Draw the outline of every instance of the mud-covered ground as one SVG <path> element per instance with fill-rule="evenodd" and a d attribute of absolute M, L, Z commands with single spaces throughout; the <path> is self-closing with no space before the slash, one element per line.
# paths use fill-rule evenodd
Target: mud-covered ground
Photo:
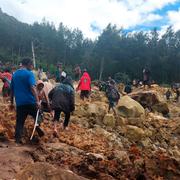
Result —
<path fill-rule="evenodd" d="M 94 90 L 91 96 L 91 102 L 81 102 L 78 95 L 76 98 L 76 110 L 72 116 L 69 130 L 62 131 L 60 123 L 58 136 L 53 136 L 53 131 L 52 118 L 49 114 L 45 114 L 44 121 L 41 125 L 46 135 L 40 140 L 36 134 L 36 140 L 32 144 L 29 140 L 33 127 L 33 122 L 30 117 L 27 119 L 23 139 L 24 145 L 20 146 L 16 146 L 13 139 L 15 122 L 15 112 L 8 109 L 8 104 L 0 103 L 0 179 L 25 179 L 39 177 L 39 179 L 63 179 L 72 179 L 72 173 L 74 173 L 73 179 L 100 179 L 104 180 L 117 179 L 180 179 L 180 104 L 172 101 L 167 103 L 170 111 L 168 118 L 157 112 L 150 112 L 145 109 L 145 115 L 140 117 L 122 117 L 118 114 L 116 118 L 112 113 L 107 115 L 107 101 L 103 93 Z M 164 91 L 163 88 L 157 87 L 153 89 L 163 96 Z M 63 172 L 59 176 L 55 170 Z M 50 176 L 47 169 L 52 169 Z M 104 120 L 105 115 L 111 119 Z"/>

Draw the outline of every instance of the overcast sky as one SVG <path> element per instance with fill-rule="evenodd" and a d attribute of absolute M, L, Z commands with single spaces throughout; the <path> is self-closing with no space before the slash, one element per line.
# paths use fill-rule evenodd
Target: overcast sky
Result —
<path fill-rule="evenodd" d="M 53 21 L 57 28 L 60 22 L 61 22 L 70 28 L 74 28 L 78 27 L 83 33 L 85 37 L 94 38 L 98 36 L 106 26 L 110 23 L 115 24 L 119 27 L 122 27 L 128 31 L 147 30 L 152 29 L 156 27 L 160 30 L 165 28 L 171 24 L 175 30 L 180 29 L 180 0 L 0 0 L 0 8 L 8 14 L 13 16 L 19 20 L 23 22 L 32 23 L 35 21 L 41 22 L 44 17 L 49 21 Z"/>

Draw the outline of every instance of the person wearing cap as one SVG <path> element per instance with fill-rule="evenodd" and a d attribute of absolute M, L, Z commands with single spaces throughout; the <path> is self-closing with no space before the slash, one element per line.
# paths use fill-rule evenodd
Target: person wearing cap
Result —
<path fill-rule="evenodd" d="M 54 87 L 54 86 L 48 79 L 44 79 L 42 80 L 44 85 L 43 89 L 45 93 L 45 94 L 47 98 L 49 93 Z"/>
<path fill-rule="evenodd" d="M 60 78 L 60 83 L 64 82 L 63 81 L 66 77 L 67 76 L 65 71 L 62 71 Z"/>
<path fill-rule="evenodd" d="M 33 68 L 33 63 L 32 59 L 28 58 L 24 58 L 22 61 L 22 67 L 16 71 L 13 75 L 11 83 L 11 109 L 14 108 L 14 98 L 15 96 L 16 106 L 16 119 L 15 136 L 15 140 L 17 144 L 22 143 L 22 139 L 21 141 L 25 121 L 28 115 L 31 115 L 34 119 L 35 121 L 38 108 L 40 108 L 40 103 L 36 88 L 35 86 L 36 84 L 35 78 L 33 72 L 31 71 Z M 44 132 L 39 128 L 41 127 L 37 126 L 36 129 L 40 137 L 44 135 Z"/>
<path fill-rule="evenodd" d="M 53 111 L 54 109 L 54 120 L 53 118 L 54 124 L 54 131 L 57 135 L 57 128 L 56 123 L 59 121 L 61 113 L 62 111 L 65 115 L 65 119 L 63 123 L 63 129 L 67 129 L 69 123 L 70 117 L 71 112 L 73 112 L 75 108 L 75 95 L 71 77 L 70 78 L 69 76 L 65 78 L 62 83 L 58 84 L 56 87 L 51 90 L 48 96 L 51 103 L 51 107 Z"/>
<path fill-rule="evenodd" d="M 48 97 L 44 90 L 44 82 L 42 80 L 38 80 L 37 82 L 37 86 L 36 87 L 39 100 L 41 103 L 41 109 L 48 112 L 50 111 L 50 106 Z"/>
<path fill-rule="evenodd" d="M 78 85 L 76 89 L 76 91 L 80 90 L 81 91 L 80 96 L 80 97 L 83 101 L 85 97 L 86 98 L 88 99 L 90 94 L 91 88 L 91 79 L 86 69 L 84 69 L 82 77 L 81 77 Z"/>
<path fill-rule="evenodd" d="M 51 112 L 51 110 L 50 105 L 48 97 L 45 92 L 44 89 L 44 82 L 42 80 L 38 80 L 37 83 L 36 87 L 39 100 L 41 104 L 40 113 L 38 120 L 38 124 L 40 124 L 42 122 L 43 118 L 43 112 Z"/>

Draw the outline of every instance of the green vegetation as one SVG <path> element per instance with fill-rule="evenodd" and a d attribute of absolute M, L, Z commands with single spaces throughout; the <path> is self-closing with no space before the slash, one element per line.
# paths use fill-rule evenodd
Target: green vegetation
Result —
<path fill-rule="evenodd" d="M 46 69 L 52 71 L 56 70 L 54 66 L 57 62 L 62 62 L 67 67 L 68 72 L 72 72 L 72 68 L 76 64 L 80 64 L 82 68 L 86 67 L 93 78 L 98 78 L 102 75 L 102 79 L 119 74 L 121 78 L 130 79 L 138 78 L 139 80 L 142 76 L 142 68 L 147 65 L 150 67 L 152 74 L 152 78 L 159 83 L 165 83 L 178 82 L 180 78 L 180 31 L 174 32 L 170 26 L 164 35 L 160 38 L 157 29 L 152 30 L 150 33 L 144 32 L 130 33 L 126 33 L 123 29 L 119 29 L 114 25 L 109 24 L 103 31 L 97 39 L 93 41 L 83 37 L 82 32 L 78 29 L 70 29 L 61 23 L 57 30 L 53 23 L 49 23 L 45 19 L 40 23 L 35 22 L 32 26 L 18 21 L 14 18 L 4 13 L 0 9 L 0 61 L 11 61 L 16 65 L 23 56 L 32 56 L 31 43 L 33 41 L 35 49 L 35 53 L 38 65 L 42 65 Z"/>

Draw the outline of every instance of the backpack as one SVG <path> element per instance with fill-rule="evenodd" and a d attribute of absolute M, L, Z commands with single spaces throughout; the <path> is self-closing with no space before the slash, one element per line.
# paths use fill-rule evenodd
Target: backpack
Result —
<path fill-rule="evenodd" d="M 114 101 L 118 101 L 120 99 L 120 95 L 118 91 L 115 87 L 111 87 L 109 88 L 108 89 L 108 93 L 107 94 L 108 98 Z"/>

